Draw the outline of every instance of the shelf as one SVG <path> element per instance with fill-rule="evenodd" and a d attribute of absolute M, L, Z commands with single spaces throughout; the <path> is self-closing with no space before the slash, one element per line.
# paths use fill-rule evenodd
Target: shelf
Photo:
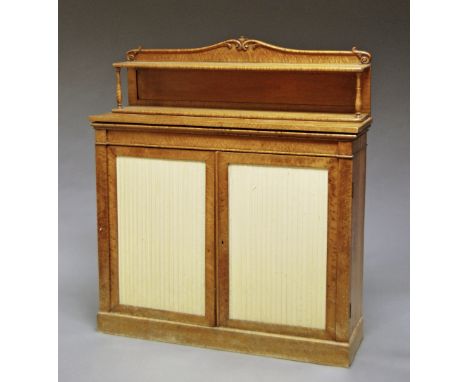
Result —
<path fill-rule="evenodd" d="M 127 52 L 126 61 L 114 63 L 116 82 L 116 108 L 113 113 L 127 119 L 132 116 L 160 121 L 165 118 L 198 121 L 203 118 L 213 119 L 213 123 L 233 124 L 235 119 L 248 119 L 250 125 L 258 123 L 264 125 L 284 124 L 288 122 L 305 124 L 306 131 L 329 128 L 327 124 L 342 123 L 354 131 L 363 127 L 370 118 L 370 89 L 371 53 L 354 48 L 348 51 L 299 50 L 283 48 L 252 39 L 243 38 L 231 39 L 209 46 L 190 49 L 133 49 Z M 128 104 L 133 106 L 123 109 L 122 68 L 126 68 Z"/>
<path fill-rule="evenodd" d="M 176 69 L 199 70 L 231 70 L 262 71 L 278 71 L 321 72 L 344 72 L 359 73 L 370 67 L 370 64 L 334 63 L 282 63 L 248 62 L 199 62 L 189 61 L 185 62 L 167 61 L 126 61 L 114 63 L 113 66 L 117 68 L 148 69 Z"/>
<path fill-rule="evenodd" d="M 329 113 L 307 112 L 276 111 L 260 110 L 231 109 L 211 108 L 164 107 L 154 106 L 149 107 L 145 106 L 129 106 L 119 109 L 113 109 L 113 113 L 134 114 L 159 115 L 185 116 L 202 117 L 237 118 L 277 120 L 302 121 L 352 122 L 356 123 L 364 121 L 370 116 L 366 113 L 363 113 L 358 116 L 354 113 Z"/>

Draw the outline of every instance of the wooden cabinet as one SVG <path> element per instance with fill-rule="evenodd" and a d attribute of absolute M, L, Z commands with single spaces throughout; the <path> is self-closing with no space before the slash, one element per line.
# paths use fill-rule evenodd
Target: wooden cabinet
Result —
<path fill-rule="evenodd" d="M 96 132 L 100 307 L 98 315 L 98 330 L 109 333 L 342 366 L 349 366 L 362 338 L 362 281 L 366 135 L 370 122 L 370 54 L 360 51 L 302 51 L 280 48 L 255 40 L 241 38 L 198 49 L 168 50 L 137 49 L 127 52 L 127 61 L 114 64 L 117 82 L 117 108 L 110 113 L 89 117 Z M 128 70 L 128 106 L 122 107 L 121 68 Z"/>

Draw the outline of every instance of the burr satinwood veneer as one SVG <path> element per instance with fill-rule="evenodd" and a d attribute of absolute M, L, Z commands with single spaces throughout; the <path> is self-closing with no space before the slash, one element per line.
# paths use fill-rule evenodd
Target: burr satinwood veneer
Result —
<path fill-rule="evenodd" d="M 313 51 L 286 49 L 243 37 L 196 49 L 135 49 L 127 52 L 126 61 L 115 63 L 117 107 L 109 113 L 89 117 L 95 130 L 96 155 L 100 306 L 98 316 L 98 330 L 108 333 L 333 365 L 349 366 L 363 337 L 362 298 L 366 136 L 370 123 L 370 54 L 353 48 L 349 51 Z M 122 106 L 121 68 L 127 71 L 128 106 Z"/>

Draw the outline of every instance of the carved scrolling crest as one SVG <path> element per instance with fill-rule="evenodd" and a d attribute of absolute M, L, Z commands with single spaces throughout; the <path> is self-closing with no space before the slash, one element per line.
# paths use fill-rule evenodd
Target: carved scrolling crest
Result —
<path fill-rule="evenodd" d="M 254 49 L 259 45 L 256 40 L 249 39 L 243 36 L 239 37 L 241 38 L 235 39 L 231 39 L 224 42 L 224 46 L 225 46 L 230 49 L 236 48 L 239 51 L 247 51 L 250 49 Z"/>

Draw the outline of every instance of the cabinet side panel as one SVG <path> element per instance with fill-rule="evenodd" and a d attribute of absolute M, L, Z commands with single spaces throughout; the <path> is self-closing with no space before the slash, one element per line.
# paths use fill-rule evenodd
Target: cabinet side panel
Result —
<path fill-rule="evenodd" d="M 204 162 L 142 158 L 117 156 L 118 259 L 119 267 L 119 304 L 199 315 L 205 315 L 205 193 L 206 167 Z"/>
<path fill-rule="evenodd" d="M 325 329 L 326 321 L 327 231 L 328 192 L 328 169 L 295 168 L 230 164 L 228 168 L 229 188 L 229 319 L 241 320 L 321 329 Z"/>
<path fill-rule="evenodd" d="M 353 226 L 351 272 L 351 308 L 350 329 L 352 330 L 356 326 L 363 314 L 362 308 L 363 296 L 363 263 L 364 241 L 364 223 L 365 201 L 365 188 L 366 166 L 366 149 L 364 141 L 364 146 L 360 151 L 356 153 L 353 162 L 353 181 L 354 185 L 353 204 Z"/>
<path fill-rule="evenodd" d="M 110 311 L 110 268 L 109 245 L 109 233 L 108 192 L 107 154 L 107 150 L 105 146 L 96 145 L 95 151 L 96 165 L 96 180 L 97 202 L 97 216 L 98 230 L 97 228 L 98 244 L 99 284 L 99 311 Z"/>

